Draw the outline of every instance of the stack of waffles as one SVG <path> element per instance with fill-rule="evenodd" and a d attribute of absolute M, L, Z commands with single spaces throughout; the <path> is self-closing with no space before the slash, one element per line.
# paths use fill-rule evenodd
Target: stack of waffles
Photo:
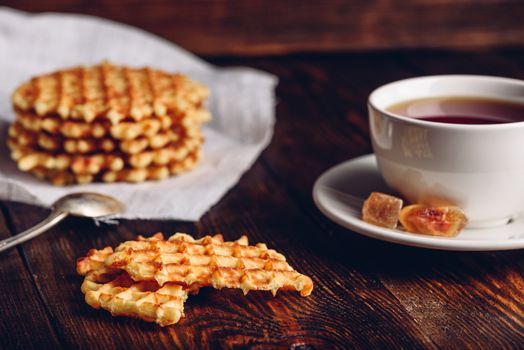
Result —
<path fill-rule="evenodd" d="M 251 247 L 246 236 L 231 242 L 224 242 L 222 235 L 208 236 L 198 239 L 183 233 L 177 233 L 166 240 L 160 232 L 149 238 L 139 237 L 134 241 L 126 241 L 113 250 L 110 246 L 100 250 L 91 249 L 85 257 L 78 259 L 76 272 L 85 277 L 81 288 L 87 303 L 94 308 L 102 308 L 116 315 L 124 315 L 158 323 L 163 326 L 177 323 L 184 314 L 184 303 L 190 294 L 197 293 L 200 288 L 205 287 L 241 289 L 244 293 L 254 290 L 269 290 L 275 295 L 279 289 L 296 290 L 303 296 L 309 296 L 314 285 L 310 278 L 295 271 L 287 262 L 283 255 L 261 243 Z"/>
<path fill-rule="evenodd" d="M 8 144 L 12 159 L 17 162 L 19 169 L 49 180 L 56 185 L 62 185 L 97 181 L 112 182 L 120 181 L 137 182 L 162 179 L 193 168 L 200 156 L 203 139 L 200 128 L 202 124 L 210 119 L 210 114 L 204 107 L 204 102 L 208 95 L 208 88 L 180 74 L 172 74 L 146 67 L 139 69 L 113 65 L 106 62 L 90 67 L 78 67 L 36 77 L 18 87 L 12 97 L 17 120 L 9 128 Z"/>

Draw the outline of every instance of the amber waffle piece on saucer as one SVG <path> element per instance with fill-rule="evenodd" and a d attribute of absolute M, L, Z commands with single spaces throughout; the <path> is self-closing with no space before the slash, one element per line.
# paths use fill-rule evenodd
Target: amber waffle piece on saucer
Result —
<path fill-rule="evenodd" d="M 281 254 L 261 243 L 250 247 L 245 236 L 234 242 L 223 242 L 221 238 L 207 236 L 197 240 L 186 234 L 178 233 L 165 240 L 160 239 L 123 242 L 117 249 L 105 259 L 106 267 L 125 270 L 134 281 L 155 281 L 161 285 L 172 282 L 189 287 L 211 286 L 217 289 L 228 288 L 239 288 L 245 293 L 254 290 L 268 290 L 275 294 L 280 289 L 296 290 L 304 297 L 311 293 L 313 286 L 312 280 L 308 277 L 297 272 L 286 262 L 286 258 Z"/>

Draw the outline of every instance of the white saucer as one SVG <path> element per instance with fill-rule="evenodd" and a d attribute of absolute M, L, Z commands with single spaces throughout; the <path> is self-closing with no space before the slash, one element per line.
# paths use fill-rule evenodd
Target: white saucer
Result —
<path fill-rule="evenodd" d="M 462 251 L 486 251 L 520 249 L 524 248 L 524 217 L 519 217 L 507 224 L 502 226 L 483 229 L 464 229 L 458 236 L 451 238 L 438 237 L 407 233 L 400 230 L 384 228 L 369 224 L 361 220 L 361 206 L 365 198 L 373 191 L 392 192 L 383 181 L 378 171 L 374 155 L 367 155 L 341 163 L 326 171 L 316 182 L 313 189 L 313 198 L 318 208 L 331 220 L 342 226 L 366 236 L 390 242 L 413 246 L 436 249 Z"/>

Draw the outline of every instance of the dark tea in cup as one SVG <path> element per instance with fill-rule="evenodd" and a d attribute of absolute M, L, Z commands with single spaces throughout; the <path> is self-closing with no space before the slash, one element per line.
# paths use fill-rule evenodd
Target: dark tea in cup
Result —
<path fill-rule="evenodd" d="M 495 99 L 468 97 L 435 97 L 431 98 L 426 98 L 410 100 L 392 105 L 385 110 L 402 116 L 409 117 L 432 122 L 456 124 L 464 124 L 475 125 L 508 123 L 524 121 L 524 104 Z"/>
<path fill-rule="evenodd" d="M 463 209 L 469 219 L 468 228 L 492 227 L 507 224 L 510 219 L 522 214 L 524 210 L 524 132 L 524 80 L 485 76 L 459 75 L 444 75 L 411 78 L 387 84 L 374 90 L 368 99 L 370 134 L 378 168 L 387 185 L 412 203 L 431 204 L 436 202 L 456 205 Z"/>

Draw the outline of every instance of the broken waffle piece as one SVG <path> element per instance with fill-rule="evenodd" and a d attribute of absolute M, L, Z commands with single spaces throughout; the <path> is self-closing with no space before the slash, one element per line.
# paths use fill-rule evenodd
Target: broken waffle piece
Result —
<path fill-rule="evenodd" d="M 418 204 L 414 204 L 403 208 L 400 215 L 400 221 L 405 230 L 409 232 L 436 236 L 451 237 L 455 236 L 467 225 L 468 220 L 465 214 L 460 208 L 453 206 L 431 207 Z"/>
<path fill-rule="evenodd" d="M 105 260 L 106 267 L 125 270 L 134 281 L 156 281 L 160 286 L 170 282 L 183 285 L 187 287 L 196 287 L 211 286 L 217 289 L 228 288 L 239 288 L 246 294 L 253 290 L 267 290 L 275 294 L 279 289 L 299 291 L 302 296 L 308 296 L 313 288 L 313 283 L 310 278 L 295 271 L 287 262 L 285 257 L 281 254 L 261 243 L 254 246 L 249 245 L 245 236 L 233 242 L 224 242 L 221 236 L 206 236 L 197 240 L 186 234 L 178 233 L 165 240 L 156 240 L 130 241 L 122 243 Z"/>
<path fill-rule="evenodd" d="M 114 251 L 110 246 L 100 250 L 91 249 L 85 257 L 78 259 L 77 264 L 77 272 L 85 277 L 81 289 L 85 296 L 86 303 L 96 309 L 103 308 L 115 316 L 125 316 L 137 318 L 151 322 L 155 322 L 162 326 L 166 326 L 177 323 L 184 314 L 184 303 L 188 296 L 188 291 L 179 285 L 168 283 L 161 287 L 154 281 L 135 282 L 122 270 L 108 268 L 104 266 L 104 259 Z"/>
<path fill-rule="evenodd" d="M 211 286 L 220 289 L 224 287 L 241 289 L 246 293 L 252 290 L 270 290 L 275 294 L 278 289 L 290 289 L 299 291 L 303 296 L 309 295 L 314 285 L 310 278 L 295 271 L 288 265 L 283 255 L 260 244 L 249 246 L 247 237 L 243 236 L 233 242 L 225 242 L 222 235 L 206 236 L 196 240 L 188 234 L 177 233 L 166 240 L 160 232 L 148 238 L 138 236 L 136 240 L 124 242 L 114 250 L 110 246 L 100 250 L 91 249 L 86 256 L 78 259 L 76 267 L 78 274 L 85 276 L 81 289 L 85 296 L 86 303 L 96 309 L 102 308 L 114 315 L 122 315 L 157 323 L 162 326 L 176 324 L 184 315 L 184 303 L 190 294 L 196 294 L 200 287 Z"/>
<path fill-rule="evenodd" d="M 141 319 L 150 322 L 155 322 L 162 326 L 172 325 L 178 322 L 184 315 L 184 303 L 188 296 L 188 292 L 180 285 L 168 283 L 161 287 L 154 281 L 148 281 L 136 282 L 129 277 L 126 273 L 122 273 L 115 278 L 107 282 L 94 280 L 86 278 L 82 286 L 87 304 L 95 308 L 102 308 L 108 311 L 114 316 L 127 316 Z"/>
<path fill-rule="evenodd" d="M 373 191 L 364 203 L 362 210 L 362 217 L 365 222 L 375 225 L 393 229 L 397 227 L 403 202 L 400 198 L 382 193 Z"/>
<path fill-rule="evenodd" d="M 86 257 L 82 257 L 77 260 L 76 269 L 79 275 L 85 276 L 94 271 L 108 273 L 113 273 L 113 270 L 110 270 L 105 267 L 104 262 L 105 258 L 110 255 L 114 250 L 110 247 L 106 247 L 100 250 L 92 249 L 91 248 L 88 252 Z"/>

